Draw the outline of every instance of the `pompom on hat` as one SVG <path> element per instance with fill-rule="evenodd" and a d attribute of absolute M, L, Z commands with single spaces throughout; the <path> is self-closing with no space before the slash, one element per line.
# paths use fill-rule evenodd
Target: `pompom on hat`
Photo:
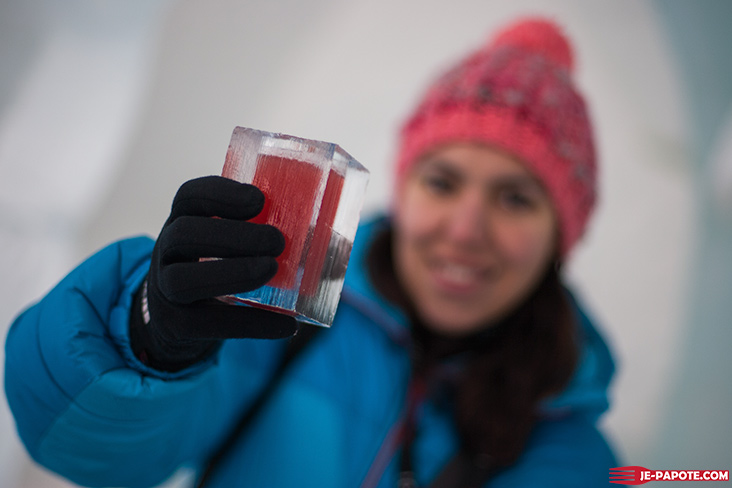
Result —
<path fill-rule="evenodd" d="M 416 110 L 402 127 L 396 165 L 396 185 L 400 186 L 408 169 L 422 156 L 442 145 L 457 142 L 476 142 L 498 148 L 519 158 L 546 188 L 557 214 L 560 233 L 560 256 L 564 259 L 584 232 L 596 201 L 597 168 L 592 128 L 584 101 L 572 82 L 573 57 L 571 46 L 559 27 L 551 21 L 539 18 L 524 18 L 499 33 L 490 43 L 470 55 L 439 78 L 429 89 Z"/>

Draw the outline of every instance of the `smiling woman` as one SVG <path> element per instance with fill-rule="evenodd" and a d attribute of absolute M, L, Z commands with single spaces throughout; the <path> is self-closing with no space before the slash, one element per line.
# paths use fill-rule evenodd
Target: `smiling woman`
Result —
<path fill-rule="evenodd" d="M 455 388 L 455 418 L 465 450 L 493 467 L 509 465 L 521 457 L 544 403 L 564 389 L 588 352 L 583 335 L 597 336 L 593 329 L 579 331 L 577 319 L 583 316 L 562 283 L 560 268 L 583 233 L 595 204 L 596 168 L 593 133 L 583 99 L 572 83 L 573 57 L 568 41 L 550 22 L 530 18 L 503 31 L 489 44 L 467 56 L 430 86 L 401 131 L 392 222 L 380 252 L 389 257 L 381 262 L 373 256 L 374 281 L 383 293 L 408 310 L 418 347 L 413 359 L 417 374 L 432 370 L 445 354 L 475 352 Z M 603 356 L 603 377 L 607 379 L 612 367 L 603 344 L 598 344 Z M 593 462 L 605 457 L 597 452 Z"/>

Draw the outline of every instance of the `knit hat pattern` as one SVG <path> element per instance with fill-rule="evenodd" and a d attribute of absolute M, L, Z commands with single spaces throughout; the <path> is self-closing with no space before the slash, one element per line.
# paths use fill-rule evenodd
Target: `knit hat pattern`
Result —
<path fill-rule="evenodd" d="M 395 181 L 400 185 L 407 171 L 420 157 L 442 145 L 455 142 L 484 143 L 518 157 L 546 188 L 557 215 L 560 233 L 559 253 L 564 259 L 583 233 L 596 202 L 597 164 L 591 124 L 584 101 L 572 82 L 573 57 L 569 42 L 555 23 L 539 18 L 520 19 L 501 32 L 487 45 L 470 55 L 439 78 L 429 89 L 414 113 L 408 118 L 401 131 Z"/>

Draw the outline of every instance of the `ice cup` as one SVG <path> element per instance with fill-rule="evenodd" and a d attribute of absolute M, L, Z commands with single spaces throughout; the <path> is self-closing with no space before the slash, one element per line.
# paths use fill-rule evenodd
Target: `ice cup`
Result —
<path fill-rule="evenodd" d="M 265 194 L 265 204 L 261 213 L 250 221 L 273 225 L 281 231 L 285 238 L 285 249 L 278 259 L 278 272 L 265 286 L 250 292 L 221 297 L 226 303 L 264 308 L 294 316 L 300 321 L 327 327 L 331 326 L 340 297 L 353 241 L 356 233 L 369 173 L 361 164 L 336 144 L 240 127 L 235 127 L 226 156 L 222 176 L 257 186 Z"/>

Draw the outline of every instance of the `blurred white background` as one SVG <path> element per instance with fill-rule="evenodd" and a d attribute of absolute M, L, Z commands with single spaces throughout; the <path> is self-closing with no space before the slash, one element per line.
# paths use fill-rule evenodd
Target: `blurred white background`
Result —
<path fill-rule="evenodd" d="M 371 0 L 367 2 L 267 0 L 106 0 L 4 0 L 0 5 L 0 243 L 6 259 L 0 262 L 0 328 L 3 338 L 14 315 L 46 291 L 85 256 L 113 240 L 138 233 L 158 234 L 178 185 L 193 177 L 220 172 L 233 126 L 241 125 L 338 143 L 372 171 L 365 213 L 388 206 L 395 132 L 430 79 L 461 56 L 485 41 L 494 29 L 522 14 L 545 14 L 562 24 L 575 46 L 577 80 L 590 105 L 597 132 L 601 167 L 601 199 L 595 220 L 569 267 L 569 278 L 603 329 L 619 360 L 611 410 L 602 424 L 625 464 L 661 469 L 732 469 L 732 387 L 727 379 L 732 369 L 732 318 L 732 64 L 730 60 L 732 3 L 721 0 L 502 1 L 498 0 Z M 3 396 L 0 406 L 0 488 L 62 487 L 68 484 L 32 464 L 21 447 Z"/>

